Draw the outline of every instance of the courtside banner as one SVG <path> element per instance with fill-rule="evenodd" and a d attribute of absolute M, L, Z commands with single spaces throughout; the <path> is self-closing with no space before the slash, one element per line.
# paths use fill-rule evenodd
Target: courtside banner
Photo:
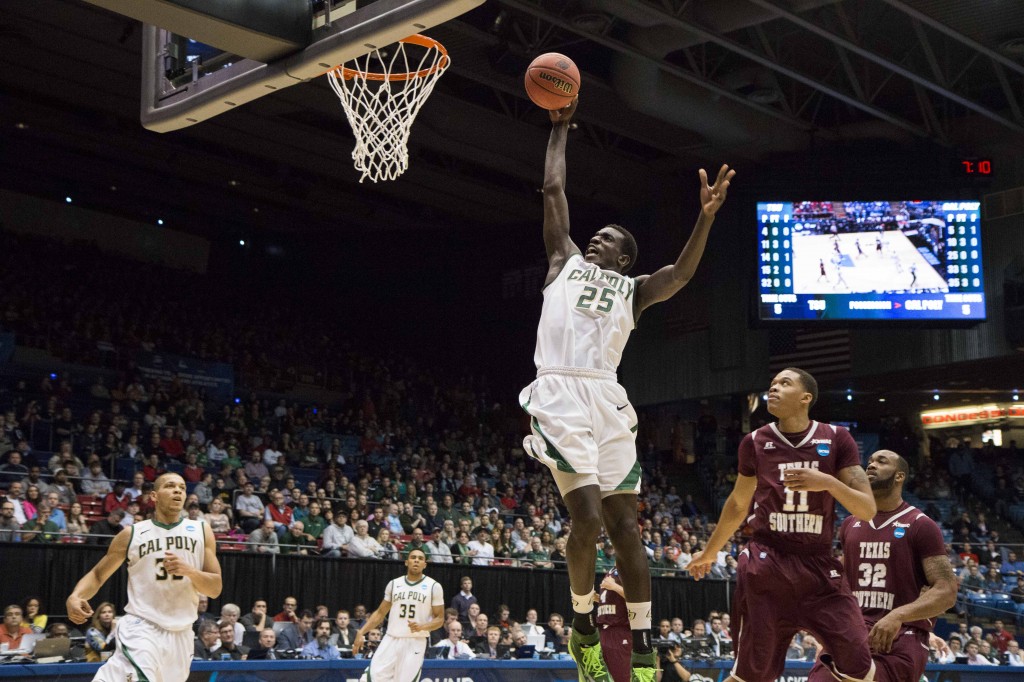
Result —
<path fill-rule="evenodd" d="M 145 379 L 169 382 L 177 377 L 182 384 L 204 390 L 207 396 L 221 402 L 229 402 L 233 396 L 234 386 L 234 373 L 231 364 L 203 361 L 198 359 L 162 353 L 141 352 L 136 354 L 136 362 L 139 371 Z"/>
<path fill-rule="evenodd" d="M 369 661 L 348 659 L 330 662 L 310 660 L 254 661 L 221 662 L 209 661 L 193 661 L 188 682 L 358 682 Z M 427 660 L 424 665 L 419 682 L 575 682 L 577 678 L 575 667 L 571 660 L 540 661 L 536 660 L 504 661 L 476 660 L 455 661 Z M 0 679 L 39 680 L 59 680 L 63 682 L 90 682 L 100 664 L 9 664 L 0 666 Z M 1020 682 L 1024 668 L 997 666 L 937 665 L 929 664 L 925 673 L 926 682 Z M 731 662 L 684 663 L 694 675 L 690 682 L 720 682 L 728 678 Z M 787 669 L 775 682 L 807 682 L 811 663 L 787 662 Z"/>

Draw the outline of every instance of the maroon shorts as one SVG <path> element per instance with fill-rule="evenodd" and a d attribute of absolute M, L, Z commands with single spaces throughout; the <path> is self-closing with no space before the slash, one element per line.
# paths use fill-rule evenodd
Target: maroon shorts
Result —
<path fill-rule="evenodd" d="M 842 563 L 828 554 L 800 555 L 777 550 L 752 540 L 738 558 L 738 583 L 734 601 L 732 625 L 736 646 L 736 660 L 732 675 L 742 682 L 766 682 L 777 679 L 784 672 L 786 651 L 793 636 L 800 630 L 808 630 L 831 652 L 837 669 L 855 679 L 863 679 L 873 666 L 862 614 L 842 574 Z"/>
<path fill-rule="evenodd" d="M 892 645 L 890 652 L 883 654 L 876 653 L 872 655 L 876 666 L 875 682 L 900 682 L 920 680 L 929 658 L 928 633 L 915 628 L 902 628 Z M 834 682 L 835 678 L 821 663 L 817 661 L 808 678 L 808 682 Z"/>
<path fill-rule="evenodd" d="M 615 682 L 629 682 L 631 677 L 632 632 L 628 627 L 613 627 L 599 626 L 601 647 L 603 656 L 610 673 Z"/>

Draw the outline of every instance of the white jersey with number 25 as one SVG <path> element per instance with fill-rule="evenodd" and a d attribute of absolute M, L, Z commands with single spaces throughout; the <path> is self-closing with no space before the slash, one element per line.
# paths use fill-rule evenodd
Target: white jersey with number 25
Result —
<path fill-rule="evenodd" d="M 567 367 L 611 371 L 616 371 L 630 333 L 635 326 L 634 309 L 636 283 L 634 279 L 586 262 L 581 254 L 577 253 L 569 257 L 560 273 L 543 291 L 543 306 L 538 330 L 535 363 L 538 369 L 557 367 Z"/>

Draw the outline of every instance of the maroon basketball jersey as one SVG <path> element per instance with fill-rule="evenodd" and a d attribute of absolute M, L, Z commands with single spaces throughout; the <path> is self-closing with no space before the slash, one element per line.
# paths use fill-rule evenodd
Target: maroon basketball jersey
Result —
<path fill-rule="evenodd" d="M 846 578 L 867 622 L 872 625 L 895 608 L 915 601 L 927 582 L 921 561 L 929 557 L 946 555 L 941 531 L 936 523 L 915 507 L 903 502 L 896 510 L 879 513 L 868 523 L 851 516 L 846 519 L 840 528 L 840 537 L 843 547 Z M 934 621 L 929 619 L 904 624 L 928 631 L 932 629 Z"/>
<path fill-rule="evenodd" d="M 739 474 L 758 478 L 751 511 L 747 521 L 759 542 L 784 550 L 830 552 L 834 534 L 835 502 L 830 493 L 787 490 L 783 484 L 784 471 L 789 468 L 813 468 L 833 476 L 846 467 L 861 465 L 857 444 L 845 428 L 812 421 L 809 428 L 803 433 L 789 434 L 780 431 L 776 423 L 770 423 L 747 435 L 739 446 Z"/>
<path fill-rule="evenodd" d="M 629 630 L 629 621 L 624 598 L 614 591 L 602 589 L 599 596 L 600 601 L 597 610 L 597 616 L 596 620 L 599 625 L 607 627 L 623 627 Z M 613 578 L 617 583 L 622 584 L 617 568 L 613 568 L 607 575 Z"/>

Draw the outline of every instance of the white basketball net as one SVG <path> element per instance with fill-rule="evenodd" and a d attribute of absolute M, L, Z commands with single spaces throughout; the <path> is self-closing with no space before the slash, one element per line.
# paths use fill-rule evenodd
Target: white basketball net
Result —
<path fill-rule="evenodd" d="M 394 180 L 408 168 L 408 141 L 412 123 L 439 78 L 449 66 L 450 60 L 442 45 L 431 39 L 417 35 L 390 46 L 386 51 L 376 50 L 352 60 L 328 73 L 331 87 L 338 96 L 356 138 L 356 145 L 352 152 L 355 168 L 361 172 L 360 182 L 368 178 L 375 182 L 382 180 Z"/>

